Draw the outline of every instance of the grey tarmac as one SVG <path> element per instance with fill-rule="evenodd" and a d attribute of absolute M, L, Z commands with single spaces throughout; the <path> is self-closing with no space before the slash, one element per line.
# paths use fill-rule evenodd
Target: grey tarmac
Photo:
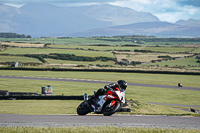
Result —
<path fill-rule="evenodd" d="M 0 114 L 0 127 L 73 127 L 84 126 L 88 127 L 105 126 L 126 127 L 137 127 L 158 128 L 170 128 L 191 129 L 200 129 L 200 118 L 198 117 L 192 117 L 170 116 L 157 116 L 135 115 L 114 115 L 110 116 L 96 115 L 88 115 L 84 116 L 72 115 L 29 115 L 7 114 Z"/>

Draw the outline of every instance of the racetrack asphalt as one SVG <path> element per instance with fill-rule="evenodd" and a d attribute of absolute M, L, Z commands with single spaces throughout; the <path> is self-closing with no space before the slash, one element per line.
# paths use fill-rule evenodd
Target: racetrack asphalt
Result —
<path fill-rule="evenodd" d="M 88 115 L 84 116 L 72 115 L 29 115 L 7 114 L 0 114 L 0 127 L 77 127 L 81 126 L 88 127 L 106 126 L 123 127 L 135 127 L 156 128 L 169 128 L 190 129 L 200 129 L 200 119 L 197 117 L 192 117 L 170 116 L 155 116 L 133 115 L 114 115 L 110 116 L 96 115 Z"/>

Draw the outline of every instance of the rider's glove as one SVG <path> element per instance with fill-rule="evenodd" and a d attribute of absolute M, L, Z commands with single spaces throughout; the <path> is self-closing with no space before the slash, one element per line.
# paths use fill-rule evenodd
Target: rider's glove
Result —
<path fill-rule="evenodd" d="M 111 88 L 110 87 L 109 85 L 105 85 L 104 88 L 105 89 L 107 90 Z"/>
<path fill-rule="evenodd" d="M 118 85 L 114 83 L 110 83 L 112 84 L 109 84 L 110 88 L 114 88 L 118 86 Z"/>
<path fill-rule="evenodd" d="M 117 86 L 118 85 L 114 83 L 110 83 L 112 84 L 106 85 L 105 84 L 104 89 L 112 91 L 114 91 Z"/>

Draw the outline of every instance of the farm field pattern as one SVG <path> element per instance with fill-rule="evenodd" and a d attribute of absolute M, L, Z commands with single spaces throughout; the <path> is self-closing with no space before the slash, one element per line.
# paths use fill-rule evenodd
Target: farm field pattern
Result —
<path fill-rule="evenodd" d="M 73 68 L 106 69 L 104 68 L 113 69 L 134 69 L 166 71 L 191 71 L 198 72 L 200 69 L 200 64 L 198 61 L 200 49 L 200 42 L 195 39 L 182 39 L 183 41 L 178 40 L 174 39 L 165 39 L 146 37 L 141 38 L 135 37 L 115 37 L 111 38 L 107 37 L 97 37 L 92 38 L 41 38 L 19 39 L 10 39 L 0 38 L 1 44 L 0 61 L 1 67 L 8 67 L 10 62 L 19 62 L 20 65 L 24 67 L 36 67 L 41 68 L 45 67 L 52 68 L 50 67 L 59 68 Z M 58 56 L 69 55 L 73 55 L 77 59 L 67 58 L 53 58 L 46 55 L 58 54 Z M 29 56 L 24 55 L 37 55 L 37 57 Z M 151 40 L 149 39 L 155 39 L 155 43 Z M 31 63 L 28 65 L 22 64 L 24 63 Z M 99 59 L 99 57 L 104 57 L 104 59 Z M 38 63 L 37 65 L 33 65 L 34 63 Z"/>

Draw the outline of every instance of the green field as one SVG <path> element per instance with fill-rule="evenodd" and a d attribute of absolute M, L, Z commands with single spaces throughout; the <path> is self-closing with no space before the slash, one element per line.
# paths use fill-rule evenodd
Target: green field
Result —
<path fill-rule="evenodd" d="M 199 79 L 199 75 L 190 75 L 162 74 L 157 74 L 133 73 L 127 73 L 107 72 L 90 72 L 66 71 L 62 72 L 50 71 L 18 71 L 12 70 L 8 71 L 4 70 L 0 70 L 0 75 L 21 76 L 40 77 L 45 77 L 64 78 L 81 79 L 98 80 L 109 81 L 114 82 L 120 79 L 124 79 L 128 82 L 135 83 L 154 84 L 165 85 L 177 85 L 177 83 L 182 82 L 184 86 L 193 87 L 199 87 L 200 85 Z"/>
<path fill-rule="evenodd" d="M 126 60 L 130 62 L 134 61 L 135 62 L 146 62 L 149 64 L 133 66 L 131 65 L 125 65 L 119 66 L 121 65 L 116 66 L 114 61 L 97 61 L 93 62 L 87 61 L 80 61 L 60 60 L 50 59 L 46 58 L 45 60 L 46 60 L 49 66 L 56 67 L 52 65 L 56 64 L 58 68 L 59 67 L 67 67 L 71 66 L 71 64 L 79 65 L 83 65 L 87 67 L 91 65 L 96 66 L 97 64 L 104 65 L 110 65 L 117 68 L 119 67 L 122 68 L 130 68 L 134 69 L 141 66 L 152 66 L 162 67 L 164 66 L 168 68 L 172 68 L 174 67 L 185 70 L 194 69 L 198 70 L 200 65 L 195 58 L 197 56 L 195 56 L 188 58 L 184 58 L 183 57 L 188 56 L 192 56 L 192 54 L 184 54 L 176 53 L 178 54 L 162 53 L 144 53 L 124 52 L 116 52 L 116 54 L 114 54 L 110 51 L 100 51 L 76 49 L 52 49 L 32 48 L 8 48 L 0 53 L 0 62 L 11 62 L 15 61 L 23 63 L 31 62 L 34 63 L 42 63 L 42 62 L 35 58 L 29 58 L 25 57 L 15 56 L 13 55 L 30 54 L 48 54 L 52 53 L 65 54 L 73 54 L 77 56 L 88 57 L 101 57 L 117 58 L 118 63 L 119 62 L 123 60 Z M 157 58 L 160 56 L 169 56 L 173 58 L 181 57 L 183 58 L 182 59 L 171 60 L 167 61 L 160 61 L 156 63 L 148 63 L 154 60 L 162 60 L 162 58 Z M 10 56 L 4 56 L 4 54 L 10 54 Z M 177 52 L 179 52 L 178 47 L 177 50 L 173 50 Z M 163 50 L 168 50 L 169 48 L 165 49 L 164 47 Z M 67 66 L 63 66 L 64 63 Z"/>
<path fill-rule="evenodd" d="M 84 95 L 82 94 L 87 93 L 90 95 L 99 88 L 103 88 L 104 84 L 80 83 L 73 82 L 45 81 L 46 82 L 39 80 L 32 80 L 12 79 L 1 79 L 0 86 L 1 84 L 0 90 L 5 90 L 21 92 L 32 92 L 41 93 L 41 87 L 49 85 L 53 86 L 53 94 L 56 95 Z M 144 102 L 166 103 L 177 104 L 178 104 L 199 105 L 200 95 L 200 94 L 195 91 L 183 90 L 165 89 L 161 88 L 143 87 L 133 86 L 129 86 L 126 92 L 126 98 L 129 99 L 135 99 Z"/>
<path fill-rule="evenodd" d="M 33 48 L 10 48 L 12 49 L 8 49 L 0 53 L 1 54 L 16 54 L 14 55 L 23 54 L 48 54 L 52 53 L 67 54 L 74 54 L 78 56 L 96 57 L 102 56 L 109 57 L 113 57 L 113 54 L 110 52 L 106 52 L 90 51 L 78 50 L 62 49 L 49 49 Z"/>
<path fill-rule="evenodd" d="M 67 67 L 71 67 L 76 66 L 82 64 L 80 65 L 89 66 L 93 66 L 91 65 L 96 66 L 97 64 L 106 65 L 113 65 L 111 66 L 115 65 L 115 62 L 113 61 L 101 62 L 103 61 L 76 61 L 60 60 L 51 59 L 47 59 L 45 60 L 49 63 L 48 66 L 53 67 L 55 67 L 57 64 L 57 67 L 62 67 L 60 68 L 65 67 L 65 68 Z"/>
<path fill-rule="evenodd" d="M 167 61 L 158 62 L 149 64 L 144 64 L 144 66 L 148 66 L 152 65 L 164 67 L 166 66 L 173 67 L 184 67 L 189 69 L 189 68 L 193 69 L 191 68 L 195 69 L 196 68 L 200 69 L 200 64 L 196 62 L 196 61 L 195 57 L 191 57 L 189 58 L 179 59 L 175 60 Z"/>
<path fill-rule="evenodd" d="M 59 48 L 74 49 L 87 50 L 91 50 L 106 51 L 116 51 L 123 50 L 121 51 L 125 50 L 130 51 L 134 51 L 136 49 L 140 49 L 143 47 L 131 46 L 133 47 L 121 46 L 102 46 L 86 45 L 52 45 L 49 47 L 54 48 Z"/>
<path fill-rule="evenodd" d="M 137 36 L 139 37 L 129 36 L 123 36 L 121 37 L 98 37 L 80 38 L 37 38 L 0 38 L 0 42 L 4 42 L 9 41 L 9 42 L 35 43 L 42 43 L 47 44 L 45 43 L 56 44 L 60 44 L 79 45 L 103 45 L 125 45 L 130 44 L 135 45 L 154 46 L 158 46 L 156 45 L 163 46 L 167 46 L 165 47 L 172 46 L 181 46 L 190 44 L 194 46 L 199 45 L 200 43 L 199 38 L 165 38 L 147 37 L 143 37 Z"/>
<path fill-rule="evenodd" d="M 160 52 L 171 53 L 178 53 L 191 52 L 196 48 L 192 47 L 145 47 L 144 50 L 148 50 L 156 52 Z"/>
<path fill-rule="evenodd" d="M 156 74 L 151 74 L 129 73 L 118 73 L 88 72 L 62 72 L 40 71 L 0 71 L 0 75 L 17 76 L 43 77 L 60 78 L 66 78 L 96 80 L 110 81 L 110 83 L 115 82 L 120 79 L 124 79 L 129 83 L 140 83 L 151 84 L 172 85 L 177 86 L 177 83 L 180 82 L 185 86 L 196 87 L 200 86 L 199 80 L 199 76 L 189 75 L 178 75 Z M 179 110 L 170 108 L 167 106 L 150 105 L 146 103 L 152 102 L 157 103 L 179 104 L 188 105 L 199 105 L 200 97 L 200 93 L 196 93 L 199 91 L 179 90 L 170 89 L 162 88 L 142 87 L 136 86 L 128 86 L 126 93 L 126 98 L 127 100 L 131 99 L 135 100 L 140 101 L 142 106 L 138 108 L 132 108 L 133 112 L 130 113 L 143 114 L 179 114 L 190 113 L 183 111 Z M 41 87 L 49 85 L 53 86 L 53 95 L 82 95 L 87 92 L 90 95 L 99 88 L 103 88 L 105 84 L 81 83 L 72 82 L 52 81 L 35 80 L 21 79 L 12 79 L 0 78 L 0 90 L 5 90 L 21 92 L 32 92 L 41 93 Z M 52 109 L 52 112 L 47 112 L 45 113 L 45 109 L 49 108 L 53 108 L 54 106 L 49 107 L 48 102 L 50 101 L 17 101 L 1 101 L 0 106 L 4 108 L 0 110 L 0 113 L 7 113 L 38 114 L 58 114 L 74 114 L 77 106 L 81 101 L 51 101 L 51 105 L 59 106 L 63 109 Z M 33 106 L 36 109 L 40 108 L 40 113 L 34 111 Z M 14 110 L 12 108 L 21 107 L 26 104 L 25 108 L 19 108 Z M 178 107 L 181 108 L 189 109 L 185 107 Z"/>
<path fill-rule="evenodd" d="M 115 42 L 99 40 L 96 38 L 92 38 L 92 37 L 90 38 L 67 38 L 63 39 L 55 38 L 28 38 L 30 39 L 24 38 L 25 39 L 21 38 L 0 38 L 0 41 L 5 42 L 5 41 L 25 43 L 42 43 L 47 44 L 45 43 L 56 44 L 61 44 L 78 45 L 100 45 L 98 44 L 103 45 L 101 44 L 106 45 L 118 45 L 133 44 L 132 42 L 121 41 L 117 42 L 115 40 Z"/>
<path fill-rule="evenodd" d="M 34 58 L 24 57 L 8 56 L 0 56 L 0 62 L 12 62 L 17 61 L 25 63 L 31 62 L 34 63 L 41 63 L 38 59 Z"/>
<path fill-rule="evenodd" d="M 63 68 L 69 68 L 80 67 L 94 69 L 98 68 L 99 69 L 104 68 L 111 69 L 115 69 L 150 70 L 154 71 L 157 67 L 157 71 L 170 71 L 174 68 L 177 68 L 172 71 L 178 71 L 199 72 L 200 68 L 200 63 L 197 63 L 198 59 L 194 59 L 200 54 L 200 44 L 198 38 L 157 38 L 153 37 L 133 36 L 120 36 L 116 37 L 102 37 L 80 38 L 0 38 L 1 45 L 0 56 L 0 64 L 2 63 L 14 61 L 20 63 L 19 67 L 27 67 L 27 66 L 22 63 L 27 63 L 27 59 L 19 57 L 19 55 L 24 56 L 25 53 L 29 55 L 33 54 L 42 55 L 47 55 L 52 53 L 61 54 L 68 54 L 83 57 L 105 57 L 112 58 L 114 61 L 107 61 L 97 60 L 92 62 L 90 61 L 70 60 L 46 58 L 42 57 L 44 61 L 29 58 L 31 63 L 43 63 L 43 65 L 29 65 L 28 67 L 32 67 Z M 37 44 L 49 44 L 44 46 L 44 48 L 34 48 Z M 9 45 L 10 42 L 15 42 L 15 47 L 10 47 L 12 44 Z M 169 56 L 168 60 L 161 56 Z M 148 63 L 144 65 L 139 65 L 142 63 Z M 4 58 L 6 53 L 8 57 Z M 4 65 L 1 67 L 10 67 Z M 175 59 L 179 57 L 183 59 Z M 32 43 L 33 47 L 30 49 Z M 184 58 L 189 56 L 191 58 Z M 17 44 L 19 45 L 17 48 Z M 118 65 L 114 65 L 117 63 Z M 150 67 L 153 66 L 154 68 Z"/>

